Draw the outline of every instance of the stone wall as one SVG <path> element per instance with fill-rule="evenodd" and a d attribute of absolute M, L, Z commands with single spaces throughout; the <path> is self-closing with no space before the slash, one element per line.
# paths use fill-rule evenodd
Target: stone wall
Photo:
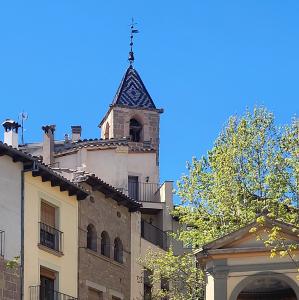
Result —
<path fill-rule="evenodd" d="M 131 250 L 130 213 L 126 207 L 119 205 L 111 198 L 106 198 L 101 192 L 93 192 L 93 199 L 88 199 L 79 202 L 79 296 L 79 300 L 88 300 L 88 294 L 95 291 L 99 293 L 99 299 L 107 300 L 111 300 L 113 296 L 122 299 L 130 299 L 130 279 L 131 273 L 130 269 L 131 261 Z M 97 232 L 97 251 L 87 249 L 87 227 L 91 223 Z M 123 263 L 119 263 L 114 260 L 113 254 L 114 238 L 119 238 L 123 244 Z M 110 257 L 101 255 L 101 235 L 102 231 L 106 231 L 109 235 L 110 239 Z"/>
<path fill-rule="evenodd" d="M 135 118 L 141 123 L 143 127 L 141 135 L 141 139 L 145 141 L 151 141 L 151 145 L 157 149 L 159 145 L 159 126 L 160 116 L 159 112 L 151 110 L 147 110 L 130 108 L 119 107 L 115 107 L 111 110 L 110 114 L 105 122 L 102 127 L 103 132 L 107 122 L 110 122 L 110 137 L 117 138 L 121 138 L 129 135 L 129 127 L 130 119 Z"/>
<path fill-rule="evenodd" d="M 19 300 L 20 298 L 20 285 L 19 268 L 15 268 L 9 269 L 11 268 L 6 267 L 6 263 L 2 257 L 0 257 L 0 299 L 5 300 Z"/>

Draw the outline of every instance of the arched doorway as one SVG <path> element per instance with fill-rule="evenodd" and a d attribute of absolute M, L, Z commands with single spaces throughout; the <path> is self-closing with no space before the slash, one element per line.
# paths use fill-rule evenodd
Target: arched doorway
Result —
<path fill-rule="evenodd" d="M 281 274 L 273 275 L 275 274 L 252 276 L 245 279 L 234 291 L 235 297 L 230 299 L 243 300 L 299 300 L 296 295 L 298 295 L 298 285 L 289 278 Z"/>

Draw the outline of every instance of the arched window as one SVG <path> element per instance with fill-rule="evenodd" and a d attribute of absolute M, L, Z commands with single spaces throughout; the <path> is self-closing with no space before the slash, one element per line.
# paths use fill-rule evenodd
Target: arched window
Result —
<path fill-rule="evenodd" d="M 109 139 L 109 134 L 110 126 L 108 122 L 107 121 L 105 128 L 104 138 L 107 139 Z"/>
<path fill-rule="evenodd" d="M 142 126 L 135 118 L 132 118 L 130 121 L 130 130 L 129 134 L 133 142 L 140 142 L 141 138 L 141 134 Z"/>
<path fill-rule="evenodd" d="M 123 246 L 121 240 L 118 238 L 117 237 L 114 241 L 114 260 L 120 263 L 123 263 Z"/>
<path fill-rule="evenodd" d="M 87 227 L 87 248 L 94 251 L 97 251 L 97 233 L 95 228 L 94 225 L 90 224 Z"/>
<path fill-rule="evenodd" d="M 101 235 L 101 254 L 107 257 L 110 257 L 110 239 L 108 233 L 105 231 L 103 231 Z"/>

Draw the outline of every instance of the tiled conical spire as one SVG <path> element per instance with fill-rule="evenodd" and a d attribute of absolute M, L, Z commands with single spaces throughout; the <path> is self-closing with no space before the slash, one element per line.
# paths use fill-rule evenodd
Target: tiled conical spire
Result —
<path fill-rule="evenodd" d="M 141 79 L 137 71 L 130 65 L 125 74 L 122 80 L 114 99 L 112 105 L 120 105 L 132 107 L 136 107 L 148 109 L 156 109 L 156 107 Z"/>

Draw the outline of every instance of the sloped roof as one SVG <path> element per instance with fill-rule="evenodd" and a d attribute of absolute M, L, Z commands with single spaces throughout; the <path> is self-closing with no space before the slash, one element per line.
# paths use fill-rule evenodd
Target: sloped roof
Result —
<path fill-rule="evenodd" d="M 105 182 L 94 174 L 89 174 L 91 175 L 84 176 L 77 182 L 85 182 L 89 185 L 95 190 L 102 192 L 105 196 L 113 199 L 119 204 L 129 208 L 129 211 L 132 212 L 139 210 L 142 206 L 142 204 L 136 201 L 119 190 L 111 185 Z"/>
<path fill-rule="evenodd" d="M 136 107 L 148 109 L 156 109 L 156 107 L 143 82 L 140 77 L 137 71 L 130 65 L 123 78 L 112 103 L 112 105 L 122 105 L 132 107 Z"/>
<path fill-rule="evenodd" d="M 138 145 L 134 142 L 130 142 L 127 138 L 121 138 L 117 139 L 113 138 L 109 139 L 99 139 L 89 139 L 81 140 L 67 144 L 63 144 L 55 145 L 55 156 L 57 157 L 68 154 L 73 153 L 79 149 L 83 148 L 94 149 L 98 148 L 101 149 L 113 149 L 119 146 L 127 146 L 130 152 L 153 152 L 157 151 L 150 145 L 143 143 L 142 145 Z"/>
<path fill-rule="evenodd" d="M 239 240 L 248 235 L 251 228 L 258 227 L 261 225 L 255 220 L 255 221 L 235 231 L 217 239 L 211 242 L 204 245 L 201 250 L 198 251 L 198 256 L 205 255 L 205 253 L 213 253 L 218 250 L 223 249 L 227 246 Z M 281 228 L 282 232 L 290 236 L 294 236 L 295 239 L 298 239 L 299 228 L 287 223 L 269 218 L 269 217 L 265 216 L 265 220 L 263 224 L 263 228 L 271 228 L 275 226 Z"/>
<path fill-rule="evenodd" d="M 22 162 L 24 165 L 24 170 L 32 172 L 33 177 L 41 176 L 43 182 L 47 181 L 51 181 L 51 186 L 59 186 L 61 191 L 68 191 L 69 196 L 76 196 L 78 200 L 83 200 L 89 195 L 88 192 L 76 184 L 70 181 L 42 163 L 39 158 L 12 147 L 0 141 L 0 156 L 5 155 L 10 156 L 13 160 L 13 162 Z"/>

